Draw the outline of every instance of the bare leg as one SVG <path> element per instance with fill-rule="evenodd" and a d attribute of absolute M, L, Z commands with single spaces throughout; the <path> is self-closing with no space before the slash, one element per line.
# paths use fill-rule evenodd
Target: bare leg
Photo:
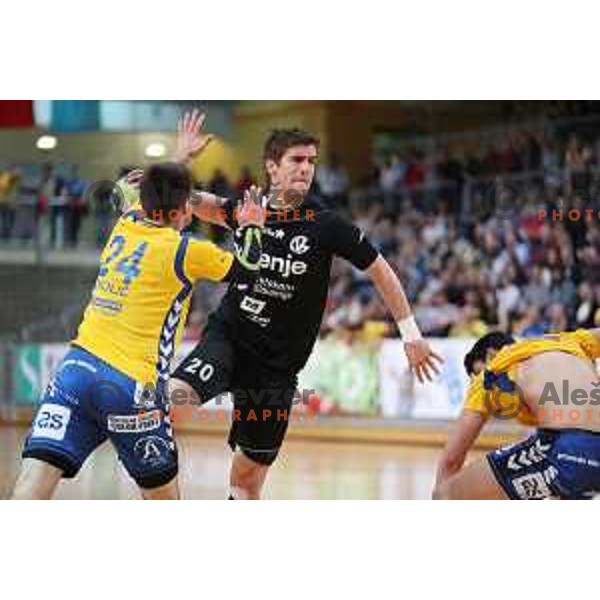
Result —
<path fill-rule="evenodd" d="M 177 476 L 172 481 L 162 486 L 151 489 L 146 489 L 140 488 L 140 491 L 144 500 L 180 500 L 180 495 Z"/>
<path fill-rule="evenodd" d="M 198 405 L 200 400 L 198 395 L 191 385 L 184 381 L 173 377 L 169 379 L 167 393 L 169 400 L 177 399 L 177 403 L 173 403 L 176 407 L 178 404 L 183 405 L 189 404 Z"/>
<path fill-rule="evenodd" d="M 58 468 L 40 460 L 31 458 L 23 459 L 20 473 L 11 496 L 12 500 L 42 500 L 51 498 L 62 476 L 62 470 Z"/>
<path fill-rule="evenodd" d="M 201 406 L 201 401 L 196 391 L 187 382 L 174 378 L 169 379 L 167 395 L 169 400 L 170 408 L 169 414 L 171 422 L 175 428 L 178 421 L 188 419 L 193 419 L 193 410 Z"/>
<path fill-rule="evenodd" d="M 236 451 L 234 457 L 231 469 L 230 478 L 231 493 L 236 500 L 259 500 L 261 493 L 269 468 L 268 466 L 257 463 L 246 456 L 240 451 Z"/>
<path fill-rule="evenodd" d="M 472 499 L 504 500 L 508 499 L 507 495 L 497 481 L 488 463 L 487 459 L 480 459 L 469 464 L 456 474 L 450 477 L 445 481 L 437 486 L 433 494 L 433 499 L 461 500 Z"/>
<path fill-rule="evenodd" d="M 244 500 L 259 499 L 269 467 L 254 461 L 244 455 L 241 451 L 237 451 L 234 456 L 230 474 L 231 493 L 235 499 Z M 172 377 L 169 382 L 168 394 L 170 399 L 176 398 L 181 406 L 198 405 L 200 400 L 196 392 L 188 383 Z M 173 413 L 172 418 L 175 425 L 177 420 L 177 404 L 172 409 Z"/>

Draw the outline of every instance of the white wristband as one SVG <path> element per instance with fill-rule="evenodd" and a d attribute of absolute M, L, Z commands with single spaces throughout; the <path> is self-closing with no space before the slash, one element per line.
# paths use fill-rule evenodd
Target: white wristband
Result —
<path fill-rule="evenodd" d="M 397 322 L 397 325 L 403 342 L 413 342 L 422 339 L 422 335 L 417 324 L 413 315 L 410 315 L 404 319 Z"/>

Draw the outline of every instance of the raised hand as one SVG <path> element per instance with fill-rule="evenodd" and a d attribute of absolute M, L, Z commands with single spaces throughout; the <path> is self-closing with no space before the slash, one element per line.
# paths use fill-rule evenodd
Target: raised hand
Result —
<path fill-rule="evenodd" d="M 192 112 L 186 112 L 178 123 L 177 148 L 173 161 L 185 164 L 202 153 L 212 140 L 214 136 L 204 133 L 202 129 L 205 121 L 206 115 L 195 108 Z"/>

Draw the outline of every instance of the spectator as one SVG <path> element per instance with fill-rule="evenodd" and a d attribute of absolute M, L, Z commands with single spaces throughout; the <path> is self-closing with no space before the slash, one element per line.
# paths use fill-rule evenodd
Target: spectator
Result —
<path fill-rule="evenodd" d="M 226 198 L 231 197 L 231 187 L 224 173 L 220 169 L 216 169 L 213 174 L 212 178 L 209 182 L 209 191 L 214 194 L 221 197 Z"/>
<path fill-rule="evenodd" d="M 6 240 L 11 237 L 15 220 L 17 195 L 20 181 L 20 174 L 17 168 L 14 167 L 0 173 L 0 235 L 1 239 Z"/>
<path fill-rule="evenodd" d="M 380 185 L 381 189 L 385 195 L 392 195 L 397 192 L 400 185 L 404 180 L 407 169 L 406 165 L 398 154 L 393 154 L 390 158 L 386 159 L 380 171 Z"/>
<path fill-rule="evenodd" d="M 522 317 L 515 325 L 513 331 L 515 335 L 526 338 L 529 337 L 538 337 L 544 335 L 548 329 L 549 325 L 543 320 L 539 306 L 535 304 L 532 304 L 527 306 Z"/>
<path fill-rule="evenodd" d="M 317 170 L 316 179 L 322 196 L 331 203 L 332 206 L 340 206 L 344 207 L 348 205 L 349 177 L 347 171 L 339 161 L 336 155 L 332 154 L 328 163 L 319 166 Z"/>
<path fill-rule="evenodd" d="M 62 247 L 65 237 L 65 228 L 68 198 L 67 200 L 67 194 L 66 183 L 63 177 L 59 175 L 51 165 L 47 165 L 46 169 L 43 176 L 43 195 L 47 200 L 46 202 L 49 209 L 50 221 L 50 242 L 53 247 Z"/>
<path fill-rule="evenodd" d="M 515 283 L 515 272 L 511 268 L 507 273 L 502 276 L 500 280 L 500 284 L 496 294 L 498 306 L 498 313 L 499 321 L 503 330 L 508 330 L 508 324 L 510 315 L 518 308 L 521 300 L 521 291 Z"/>
<path fill-rule="evenodd" d="M 80 228 L 83 219 L 87 213 L 87 208 L 85 200 L 86 183 L 79 175 L 78 166 L 74 165 L 71 170 L 70 176 L 67 180 L 65 185 L 67 198 L 66 211 L 67 234 L 66 239 L 68 245 L 74 247 L 78 245 Z"/>
<path fill-rule="evenodd" d="M 489 329 L 487 325 L 481 318 L 479 307 L 467 303 L 462 309 L 457 320 L 450 330 L 449 337 L 473 337 L 478 338 L 486 334 Z"/>
<path fill-rule="evenodd" d="M 41 217 L 47 214 L 50 206 L 51 201 L 55 194 L 56 190 L 56 182 L 54 176 L 54 170 L 51 163 L 46 163 L 42 166 L 42 170 L 39 182 L 35 217 L 36 217 L 36 224 L 39 224 Z"/>
<path fill-rule="evenodd" d="M 533 265 L 531 272 L 531 277 L 529 283 L 524 287 L 523 294 L 524 302 L 527 304 L 541 306 L 546 302 L 550 292 L 551 278 L 550 271 L 539 265 Z"/>
<path fill-rule="evenodd" d="M 549 306 L 547 310 L 547 314 L 549 322 L 548 327 L 548 333 L 558 333 L 568 329 L 568 320 L 565 308 L 562 304 L 554 303 Z"/>
<path fill-rule="evenodd" d="M 596 314 L 599 308 L 597 303 L 593 288 L 589 283 L 585 282 L 579 285 L 577 293 L 578 298 L 575 313 L 575 327 L 590 328 L 597 326 L 597 323 L 595 322 Z"/>

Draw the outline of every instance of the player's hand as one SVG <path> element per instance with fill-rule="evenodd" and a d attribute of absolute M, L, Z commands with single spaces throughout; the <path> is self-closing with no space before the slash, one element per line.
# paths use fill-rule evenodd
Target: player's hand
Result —
<path fill-rule="evenodd" d="M 142 179 L 144 175 L 144 171 L 141 169 L 134 169 L 126 174 L 125 179 L 126 184 L 134 188 L 139 188 Z"/>
<path fill-rule="evenodd" d="M 427 341 L 422 338 L 413 342 L 408 342 L 404 343 L 404 347 L 410 366 L 420 383 L 424 383 L 426 379 L 433 382 L 434 374 L 440 374 L 436 362 L 440 364 L 444 362 L 443 358 L 432 350 Z"/>
<path fill-rule="evenodd" d="M 262 190 L 255 186 L 253 186 L 244 193 L 244 201 L 238 212 L 237 218 L 239 227 L 242 228 L 252 225 L 260 227 L 262 229 L 264 226 L 266 215 L 267 197 L 262 195 Z"/>
<path fill-rule="evenodd" d="M 195 108 L 192 112 L 186 112 L 178 123 L 177 148 L 173 161 L 185 164 L 202 153 L 213 139 L 213 135 L 205 134 L 202 130 L 206 115 Z"/>

